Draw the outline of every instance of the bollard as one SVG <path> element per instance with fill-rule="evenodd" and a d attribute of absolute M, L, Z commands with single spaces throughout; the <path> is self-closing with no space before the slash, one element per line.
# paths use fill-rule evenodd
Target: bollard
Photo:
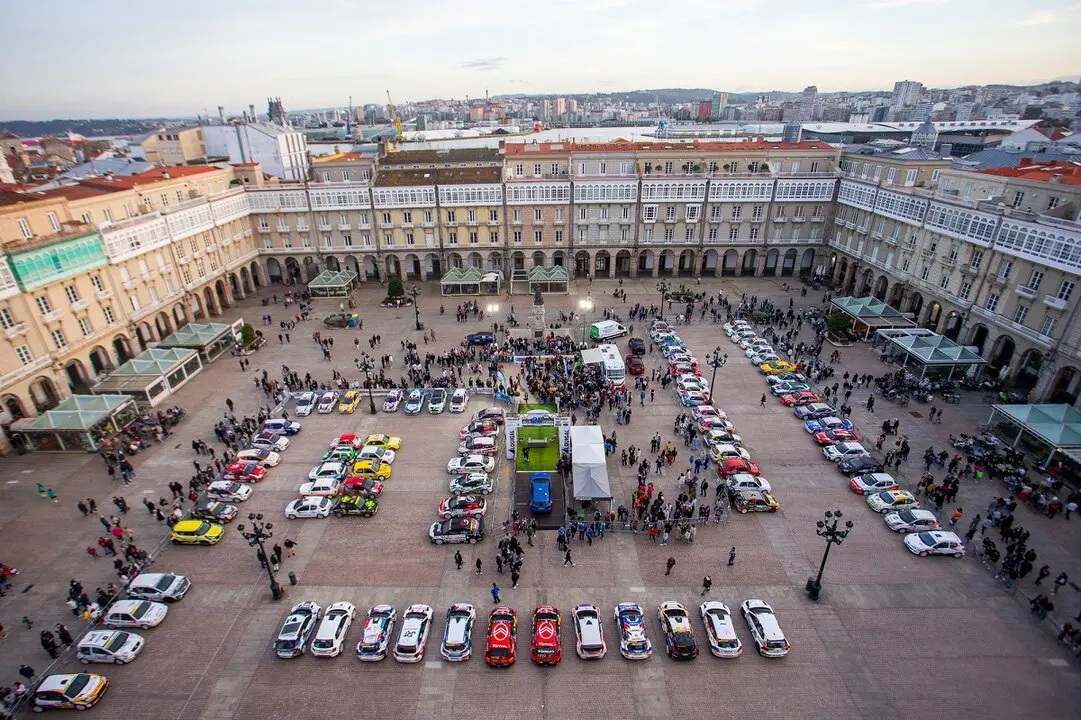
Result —
<path fill-rule="evenodd" d="M 294 586 L 298 584 L 296 573 L 293 571 L 288 572 L 289 584 Z"/>

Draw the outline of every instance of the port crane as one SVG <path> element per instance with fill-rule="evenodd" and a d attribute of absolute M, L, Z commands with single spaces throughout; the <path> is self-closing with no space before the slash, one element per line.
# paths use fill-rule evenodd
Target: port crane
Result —
<path fill-rule="evenodd" d="M 396 135 L 395 140 L 399 142 L 404 139 L 402 119 L 400 117 L 391 97 L 390 91 L 388 89 L 386 92 L 388 100 L 388 109 L 391 119 L 396 131 Z"/>

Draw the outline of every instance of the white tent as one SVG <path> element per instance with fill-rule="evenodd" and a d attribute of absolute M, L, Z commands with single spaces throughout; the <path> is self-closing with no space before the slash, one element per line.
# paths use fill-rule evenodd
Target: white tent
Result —
<path fill-rule="evenodd" d="M 573 491 L 575 500 L 611 500 L 612 498 L 607 470 L 603 437 L 600 426 L 571 427 L 571 450 Z"/>

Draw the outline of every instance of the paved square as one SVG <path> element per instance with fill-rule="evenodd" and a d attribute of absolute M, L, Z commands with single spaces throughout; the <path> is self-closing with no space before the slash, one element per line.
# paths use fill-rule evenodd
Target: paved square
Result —
<path fill-rule="evenodd" d="M 779 513 L 740 515 L 700 530 L 694 543 L 651 544 L 645 535 L 614 531 L 590 545 L 573 541 L 574 567 L 564 567 L 552 533 L 542 533 L 527 553 L 520 587 L 514 590 L 494 565 L 498 527 L 510 510 L 509 463 L 500 460 L 498 491 L 489 499 L 488 536 L 480 545 L 433 546 L 426 535 L 447 485 L 446 460 L 456 452 L 457 430 L 486 399 L 473 398 L 465 415 L 367 414 L 365 399 L 355 415 L 312 415 L 241 513 L 261 512 L 274 523 L 275 541 L 290 537 L 300 544 L 281 569 L 299 578 L 281 603 L 270 601 L 265 574 L 233 524 L 220 544 L 209 548 L 164 547 L 153 569 L 187 574 L 195 586 L 160 627 L 146 631 L 147 649 L 131 666 L 88 667 L 109 676 L 114 684 L 92 717 L 129 720 L 365 718 L 674 718 L 732 716 L 763 718 L 1075 718 L 1081 689 L 1077 666 L 1017 600 L 995 585 L 974 558 L 917 558 L 867 509 L 779 401 L 758 404 L 766 385 L 717 325 L 697 322 L 678 330 L 699 358 L 718 345 L 732 359 L 717 373 L 715 400 L 731 417 L 783 506 Z M 138 478 L 130 489 L 111 485 L 97 456 L 42 454 L 6 459 L 0 491 L 0 558 L 23 570 L 0 607 L 7 636 L 0 648 L 9 683 L 23 661 L 43 671 L 49 660 L 38 644 L 36 630 L 62 621 L 77 629 L 62 603 L 68 578 L 79 578 L 90 591 L 110 580 L 111 562 L 89 560 L 84 548 L 97 540 L 100 525 L 74 510 L 77 499 L 93 496 L 108 515 L 112 494 L 124 494 L 132 508 L 126 519 L 141 546 L 154 547 L 167 533 L 138 502 L 161 495 L 167 482 L 191 477 L 192 438 L 213 439 L 211 428 L 231 398 L 240 417 L 267 402 L 251 378 L 264 368 L 277 378 L 282 364 L 327 381 L 335 368 L 354 378 L 352 338 L 383 334 L 377 353 L 396 356 L 391 375 L 401 374 L 400 339 L 419 341 L 411 311 L 374 308 L 378 287 L 357 293 L 366 329 L 326 331 L 318 320 L 297 327 L 290 345 L 269 344 L 243 373 L 234 358 L 221 358 L 175 397 L 189 414 L 168 443 L 134 457 Z M 291 604 L 350 600 L 362 614 L 374 604 L 430 604 L 436 613 L 424 663 L 359 663 L 352 654 L 360 625 L 355 623 L 341 658 L 278 660 L 270 646 Z M 331 439 L 344 432 L 383 432 L 404 438 L 375 517 L 288 521 L 282 511 Z M 661 600 L 680 600 L 695 616 L 704 574 L 714 577 L 712 596 L 735 609 L 746 598 L 761 597 L 773 605 L 793 651 L 783 660 L 759 658 L 741 619 L 735 624 L 746 651 L 735 661 L 709 656 L 700 620 L 691 619 L 703 654 L 690 664 L 669 661 L 654 613 Z M 589 601 L 608 615 L 620 600 L 643 604 L 655 657 L 639 664 L 621 659 L 614 624 L 606 619 L 607 658 L 587 663 L 575 657 L 571 607 Z M 520 614 L 517 665 L 502 671 L 486 668 L 481 657 L 492 581 Z M 677 444 L 683 466 L 690 451 L 671 434 L 678 404 L 657 382 L 655 401 L 634 405 L 632 425 L 613 428 L 610 412 L 600 418 L 606 432 L 617 429 L 620 445 L 646 447 L 655 429 Z M 542 602 L 562 609 L 564 661 L 554 668 L 537 668 L 528 659 L 529 613 Z M 478 611 L 472 660 L 458 665 L 443 663 L 438 654 L 445 608 L 455 601 L 473 602 Z M 985 411 L 974 397 L 947 409 L 950 422 L 935 426 L 905 413 L 901 421 L 917 457 L 929 443 L 943 448 L 948 432 L 970 430 Z M 455 323 L 452 299 L 438 299 L 432 286 L 421 299 L 423 318 L 439 338 L 419 350 L 438 353 L 456 345 L 466 333 L 489 328 L 492 318 Z M 1044 522 L 1021 509 L 1042 559 L 1080 575 L 1078 536 L 1062 521 Z M 818 566 L 823 548 L 814 525 L 826 509 L 840 509 L 857 524 L 848 540 L 830 553 L 821 602 L 810 602 L 801 587 Z M 579 284 L 568 297 L 545 296 L 549 317 L 576 307 L 586 292 L 623 314 L 635 303 L 657 301 L 652 280 L 626 280 L 627 304 L 611 299 L 614 283 Z M 780 281 L 732 278 L 702 283 L 702 291 L 773 298 L 800 308 L 822 300 L 784 292 Z M 636 477 L 615 455 L 609 465 L 616 504 L 629 504 Z M 863 347 L 843 350 L 842 369 L 880 374 L 884 369 Z M 962 485 L 966 524 L 999 487 Z M 854 419 L 869 432 L 896 411 L 883 400 L 876 416 L 857 409 Z M 286 317 L 280 305 L 267 308 L 253 300 L 231 313 L 256 321 L 264 313 Z M 332 362 L 325 362 L 310 336 L 317 329 L 336 338 Z M 1064 618 L 1077 612 L 1078 594 L 1069 587 L 1056 598 Z M 651 479 L 672 499 L 677 493 L 674 467 Z M 58 489 L 60 504 L 46 503 L 33 492 L 39 480 Z M 317 319 L 337 309 L 337 301 L 315 301 Z M 920 469 L 904 467 L 899 479 L 910 485 Z M 513 298 L 519 317 L 528 313 L 529 298 Z M 33 633 L 18 626 L 23 614 L 36 620 Z M 460 548 L 466 567 L 456 571 L 452 557 Z M 660 366 L 655 352 L 646 356 L 647 371 Z M 728 548 L 737 547 L 736 564 L 726 568 Z M 663 574 L 668 556 L 678 560 L 670 576 Z M 472 571 L 477 557 L 485 563 L 482 577 Z M 84 667 L 67 659 L 59 666 L 72 671 Z M 499 319 L 511 308 L 502 297 Z"/>

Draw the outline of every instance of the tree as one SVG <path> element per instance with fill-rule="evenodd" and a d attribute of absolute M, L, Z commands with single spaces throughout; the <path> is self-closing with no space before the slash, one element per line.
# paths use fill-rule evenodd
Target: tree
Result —
<path fill-rule="evenodd" d="M 397 298 L 405 295 L 405 291 L 403 283 L 400 277 L 394 276 L 389 279 L 387 288 L 387 296 L 390 298 Z"/>
<path fill-rule="evenodd" d="M 828 317 L 827 324 L 830 333 L 836 336 L 846 332 L 853 326 L 853 321 L 849 316 L 839 312 L 835 312 Z"/>
<path fill-rule="evenodd" d="M 243 347 L 249 346 L 255 339 L 255 328 L 250 324 L 245 323 L 241 329 L 241 343 Z"/>

